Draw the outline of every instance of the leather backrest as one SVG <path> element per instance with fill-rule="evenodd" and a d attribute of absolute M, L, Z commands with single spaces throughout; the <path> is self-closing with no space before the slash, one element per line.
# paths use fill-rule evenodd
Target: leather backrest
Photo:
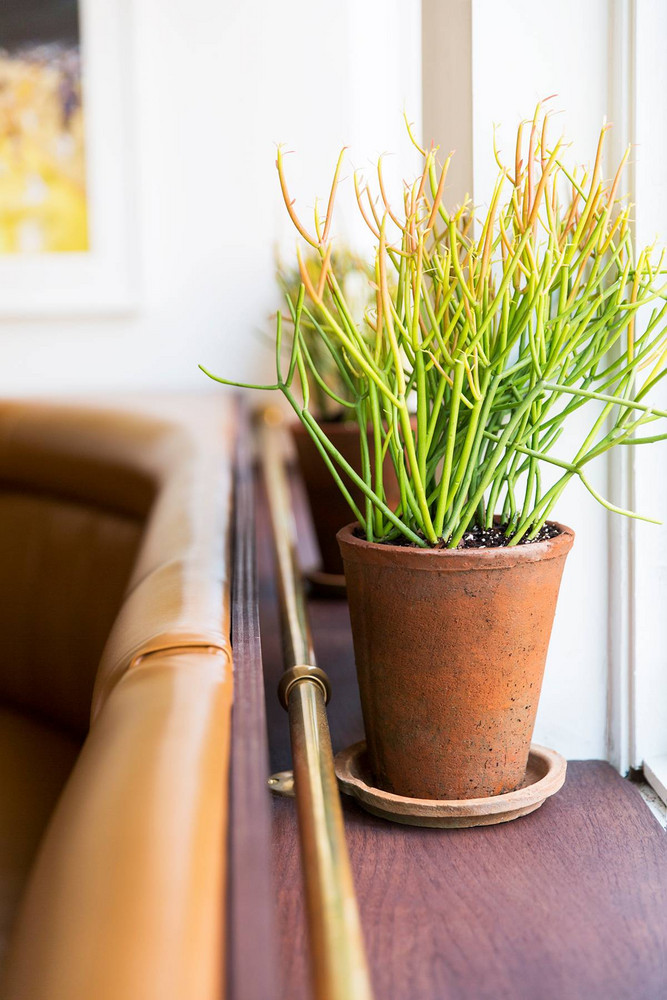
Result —
<path fill-rule="evenodd" d="M 6 490 L 0 493 L 0 633 L 2 637 L 2 667 L 0 671 L 0 701 L 82 736 L 87 732 L 94 678 L 104 646 L 119 609 L 136 558 L 142 531 L 141 518 L 50 495 Z"/>
<path fill-rule="evenodd" d="M 227 576 L 227 529 L 232 479 L 230 454 L 233 423 L 229 408 L 213 397 L 165 401 L 158 398 L 132 402 L 132 409 L 12 401 L 0 404 L 0 514 L 5 507 L 8 531 L 0 530 L 0 594 L 11 595 L 15 576 L 19 581 L 0 624 L 7 627 L 14 658 L 0 684 L 0 697 L 58 720 L 79 732 L 85 729 L 93 679 L 102 645 L 104 650 L 95 684 L 92 711 L 96 714 L 123 673 L 145 653 L 177 647 L 216 647 L 229 655 L 228 612 L 222 600 Z M 49 575 L 40 568 L 43 557 L 54 567 Z"/>
<path fill-rule="evenodd" d="M 228 519 L 232 492 L 231 425 L 229 413 L 218 408 L 210 409 L 209 419 L 201 422 L 195 437 L 191 427 L 181 425 L 178 433 L 172 433 L 162 455 L 163 466 L 157 495 L 149 516 L 141 546 L 125 600 L 112 630 L 100 664 L 93 697 L 92 714 L 94 718 L 112 689 L 126 670 L 148 653 L 182 647 L 216 647 L 229 654 L 229 609 L 222 596 L 226 591 L 229 557 Z"/>

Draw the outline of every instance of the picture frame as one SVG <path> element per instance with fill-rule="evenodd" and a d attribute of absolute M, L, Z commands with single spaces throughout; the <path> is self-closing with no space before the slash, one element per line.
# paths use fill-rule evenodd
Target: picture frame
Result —
<path fill-rule="evenodd" d="M 85 251 L 0 253 L 0 319 L 32 319 L 74 317 L 102 317 L 132 313 L 137 307 L 137 235 L 133 185 L 134 163 L 130 108 L 131 81 L 130 8 L 127 0 L 79 0 L 80 35 L 86 160 L 86 192 L 89 248 Z"/>

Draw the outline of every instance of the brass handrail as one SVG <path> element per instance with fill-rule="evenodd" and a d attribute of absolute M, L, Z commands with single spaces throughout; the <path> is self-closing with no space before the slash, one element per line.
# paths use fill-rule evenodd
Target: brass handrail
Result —
<path fill-rule="evenodd" d="M 311 966 L 316 1000 L 372 1000 L 372 993 L 350 863 L 345 838 L 341 804 L 336 781 L 326 706 L 330 691 L 327 675 L 317 667 L 308 621 L 307 608 L 296 551 L 296 531 L 284 461 L 279 417 L 269 409 L 260 423 L 259 446 L 269 504 L 275 550 L 286 670 L 281 680 L 279 696 L 289 716 L 295 790 L 311 950 Z"/>

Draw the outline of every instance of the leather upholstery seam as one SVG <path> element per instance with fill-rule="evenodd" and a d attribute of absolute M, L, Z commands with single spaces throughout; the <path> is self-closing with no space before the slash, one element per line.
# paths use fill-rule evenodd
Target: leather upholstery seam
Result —
<path fill-rule="evenodd" d="M 231 664 L 231 655 L 228 646 L 219 643 L 203 640 L 201 641 L 181 642 L 158 647 L 134 654 L 128 663 L 127 672 L 138 666 L 140 662 L 148 657 L 156 655 L 168 654 L 176 652 L 191 652 L 195 650 L 209 650 L 223 653 L 227 661 Z"/>

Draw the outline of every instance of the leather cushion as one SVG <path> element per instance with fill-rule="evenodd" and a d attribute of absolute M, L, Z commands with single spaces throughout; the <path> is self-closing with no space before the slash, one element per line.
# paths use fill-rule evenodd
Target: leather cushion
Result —
<path fill-rule="evenodd" d="M 123 675 L 111 692 L 89 734 L 48 829 L 21 906 L 0 993 L 4 1000 L 209 1000 L 222 995 L 224 921 L 226 806 L 232 684 L 231 669 L 224 651 L 199 649 L 150 654 Z"/>
<path fill-rule="evenodd" d="M 80 748 L 78 741 L 20 714 L 0 707 L 0 953 L 4 952 L 8 932 L 23 888 L 31 867 L 40 840 L 61 790 L 72 768 Z"/>

